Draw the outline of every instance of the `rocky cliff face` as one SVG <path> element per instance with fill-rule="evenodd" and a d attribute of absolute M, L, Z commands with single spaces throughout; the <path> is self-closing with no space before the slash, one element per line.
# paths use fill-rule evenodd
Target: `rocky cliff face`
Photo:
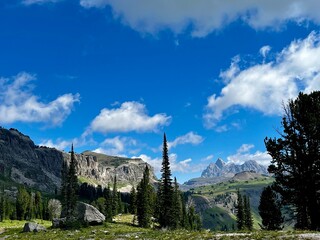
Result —
<path fill-rule="evenodd" d="M 238 173 L 245 171 L 252 171 L 261 174 L 268 174 L 267 168 L 264 166 L 259 164 L 255 161 L 253 160 L 249 160 L 240 165 L 234 164 L 235 163 L 230 163 L 226 164 L 223 160 L 219 158 L 216 162 L 217 163 L 211 163 L 202 173 L 201 177 L 205 178 L 220 177 L 222 176 L 227 177 L 231 177 Z"/>
<path fill-rule="evenodd" d="M 14 129 L 8 130 L 0 127 L 0 174 L 5 177 L 15 182 L 23 184 L 43 191 L 52 192 L 56 189 L 60 189 L 61 179 L 60 181 L 62 161 L 70 161 L 70 154 L 51 148 L 36 146 L 32 140 L 27 136 Z M 140 159 L 132 159 L 108 156 L 87 151 L 81 154 L 75 154 L 77 165 L 77 174 L 80 181 L 86 181 L 93 184 L 99 184 L 105 186 L 112 182 L 115 174 L 116 174 L 119 187 L 129 187 L 138 183 L 142 178 L 144 169 L 147 164 Z M 155 181 L 155 176 L 151 174 L 152 181 Z M 152 171 L 152 166 L 148 166 Z"/>

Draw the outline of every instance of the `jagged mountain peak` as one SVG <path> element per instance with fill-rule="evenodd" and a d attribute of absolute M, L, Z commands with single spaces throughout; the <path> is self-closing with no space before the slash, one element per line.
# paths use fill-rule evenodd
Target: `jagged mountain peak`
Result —
<path fill-rule="evenodd" d="M 221 169 L 227 164 L 220 158 L 218 158 L 215 164 Z"/>
<path fill-rule="evenodd" d="M 202 173 L 201 177 L 207 178 L 214 177 L 228 176 L 236 174 L 245 171 L 251 171 L 262 174 L 268 174 L 267 168 L 264 166 L 259 164 L 254 160 L 250 160 L 246 161 L 242 164 L 236 164 L 232 162 L 226 163 L 220 158 L 215 162 L 217 163 L 211 163 Z"/>

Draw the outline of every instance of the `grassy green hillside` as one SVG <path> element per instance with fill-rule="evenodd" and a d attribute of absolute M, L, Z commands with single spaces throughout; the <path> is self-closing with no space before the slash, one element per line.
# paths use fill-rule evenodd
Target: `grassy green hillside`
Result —
<path fill-rule="evenodd" d="M 76 230 L 69 230 L 53 229 L 50 227 L 51 223 L 47 221 L 41 221 L 37 222 L 47 227 L 47 232 L 31 233 L 23 233 L 22 231 L 25 221 L 10 221 L 0 222 L 0 239 L 4 239 L 8 240 L 12 239 L 31 240 L 58 239 L 60 240 L 65 239 L 71 240 L 86 239 L 141 239 L 178 240 L 182 239 L 195 240 L 201 239 L 205 240 L 210 239 L 222 239 L 226 240 L 233 239 L 233 240 L 240 239 L 319 239 L 320 235 L 319 233 L 304 232 L 272 232 L 268 231 L 238 232 L 229 233 L 204 231 L 198 232 L 194 232 L 183 230 L 177 230 L 173 231 L 165 230 L 140 228 L 131 224 L 133 217 L 132 215 L 124 215 L 116 217 L 116 223 L 106 223 L 100 226 L 92 226 Z"/>
<path fill-rule="evenodd" d="M 196 187 L 190 190 L 194 201 L 196 205 L 200 205 L 200 210 L 202 217 L 203 227 L 214 230 L 232 230 L 236 225 L 235 208 L 235 204 L 237 200 L 237 189 L 240 189 L 241 193 L 249 196 L 250 198 L 252 214 L 254 221 L 254 228 L 259 230 L 259 223 L 261 223 L 261 219 L 258 212 L 258 207 L 261 193 L 264 187 L 268 186 L 273 182 L 273 178 L 265 176 L 261 176 L 248 180 L 231 180 L 211 185 Z M 202 209 L 203 201 L 198 201 L 200 197 L 201 197 L 207 201 L 210 208 Z"/>

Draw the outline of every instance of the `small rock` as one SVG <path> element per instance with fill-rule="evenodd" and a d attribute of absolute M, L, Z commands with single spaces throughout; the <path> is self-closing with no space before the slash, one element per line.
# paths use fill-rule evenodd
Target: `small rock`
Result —
<path fill-rule="evenodd" d="M 25 223 L 23 230 L 23 232 L 35 232 L 46 231 L 46 228 L 43 226 L 39 224 L 32 222 L 27 222 L 29 223 Z"/>

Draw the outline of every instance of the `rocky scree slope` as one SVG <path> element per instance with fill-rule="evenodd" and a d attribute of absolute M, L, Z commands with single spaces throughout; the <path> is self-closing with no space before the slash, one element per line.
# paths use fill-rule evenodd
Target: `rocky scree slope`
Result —
<path fill-rule="evenodd" d="M 0 175 L 5 179 L 47 192 L 52 192 L 60 188 L 61 180 L 61 171 L 62 161 L 70 162 L 70 154 L 53 148 L 43 147 L 38 146 L 27 136 L 15 129 L 10 129 L 0 128 Z M 131 186 L 136 186 L 138 182 L 142 179 L 143 173 L 147 164 L 151 171 L 151 180 L 156 182 L 152 167 L 139 158 L 133 159 L 109 156 L 88 151 L 81 154 L 75 154 L 76 160 L 76 169 L 78 177 L 81 181 L 84 181 L 105 186 L 112 182 L 116 173 L 119 188 L 124 187 L 129 190 Z"/>

